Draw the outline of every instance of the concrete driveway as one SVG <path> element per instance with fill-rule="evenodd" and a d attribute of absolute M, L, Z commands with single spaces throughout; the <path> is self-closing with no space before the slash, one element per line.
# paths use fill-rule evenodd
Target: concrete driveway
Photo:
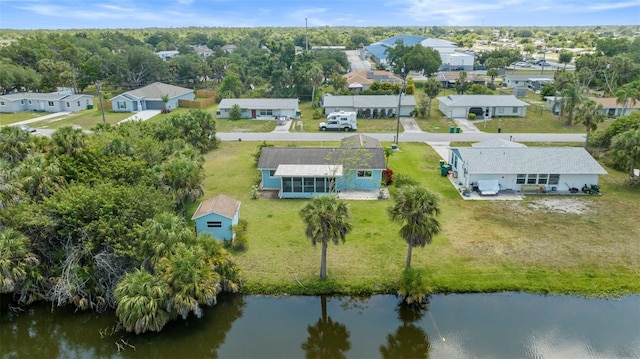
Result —
<path fill-rule="evenodd" d="M 351 71 L 368 70 L 372 69 L 371 68 L 371 64 L 369 61 L 363 60 L 359 57 L 359 51 L 357 50 L 347 50 L 345 52 L 347 56 L 350 66 Z"/>
<path fill-rule="evenodd" d="M 18 125 L 29 124 L 45 120 L 61 117 L 71 114 L 71 112 L 56 112 L 58 113 L 53 113 L 26 120 L 21 121 L 10 124 L 12 125 Z"/>
<path fill-rule="evenodd" d="M 143 110 L 145 111 L 140 111 L 131 116 L 124 119 L 117 123 L 121 123 L 131 121 L 145 121 L 152 117 L 153 117 L 161 113 L 161 111 L 159 110 Z"/>

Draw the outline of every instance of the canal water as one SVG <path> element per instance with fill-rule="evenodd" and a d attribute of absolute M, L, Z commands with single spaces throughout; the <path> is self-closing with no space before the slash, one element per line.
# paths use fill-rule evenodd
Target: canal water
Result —
<path fill-rule="evenodd" d="M 219 298 L 217 306 L 205 310 L 203 319 L 191 318 L 170 323 L 161 333 L 136 335 L 114 330 L 114 314 L 76 313 L 72 310 L 56 309 L 52 311 L 50 306 L 40 305 L 18 312 L 9 310 L 6 302 L 2 304 L 0 320 L 0 353 L 2 358 L 307 358 L 640 358 L 640 296 L 628 296 L 617 299 L 590 299 L 568 296 L 543 296 L 519 293 L 431 295 L 426 311 L 411 311 L 399 308 L 397 298 L 390 295 L 379 295 L 368 297 L 312 297 L 298 296 L 282 297 L 227 295 Z"/>

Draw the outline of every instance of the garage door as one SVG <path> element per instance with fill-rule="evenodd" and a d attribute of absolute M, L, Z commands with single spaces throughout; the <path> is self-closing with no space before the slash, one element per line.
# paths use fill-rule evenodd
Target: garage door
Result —
<path fill-rule="evenodd" d="M 452 118 L 466 118 L 467 116 L 466 108 L 456 108 L 452 109 Z"/>

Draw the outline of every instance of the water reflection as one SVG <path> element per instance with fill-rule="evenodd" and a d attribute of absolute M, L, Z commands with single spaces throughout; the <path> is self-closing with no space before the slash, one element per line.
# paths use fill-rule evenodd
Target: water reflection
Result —
<path fill-rule="evenodd" d="M 345 354 L 351 347 L 349 339 L 350 334 L 345 325 L 335 321 L 327 314 L 327 295 L 320 296 L 321 302 L 321 316 L 315 325 L 310 325 L 306 328 L 309 335 L 306 341 L 300 346 L 305 352 L 306 359 L 316 359 L 335 358 L 339 359 L 346 358 Z"/>
<path fill-rule="evenodd" d="M 400 303 L 397 308 L 398 317 L 402 325 L 397 328 L 394 334 L 387 335 L 387 341 L 386 345 L 380 346 L 380 353 L 384 359 L 428 359 L 431 345 L 429 337 L 423 329 L 415 324 L 421 320 L 428 309 L 428 300 L 420 305 L 408 305 L 405 303 Z"/>
<path fill-rule="evenodd" d="M 434 295 L 430 297 L 428 307 L 418 312 L 397 306 L 398 301 L 394 296 L 379 295 L 368 298 L 336 297 L 277 297 L 229 295 L 219 297 L 218 305 L 207 309 L 203 318 L 172 322 L 162 332 L 136 335 L 114 330 L 115 314 L 75 313 L 71 310 L 51 309 L 48 305 L 36 306 L 21 313 L 8 312 L 5 300 L 0 315 L 0 358 L 295 358 L 484 358 L 544 358 L 548 357 L 591 358 L 638 358 L 640 351 L 640 296 L 630 296 L 614 300 L 596 300 L 565 296 L 541 296 L 517 293 L 453 295 Z"/>

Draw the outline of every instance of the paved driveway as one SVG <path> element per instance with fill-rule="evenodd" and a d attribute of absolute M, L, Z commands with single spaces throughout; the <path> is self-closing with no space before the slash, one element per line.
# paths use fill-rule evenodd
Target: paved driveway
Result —
<path fill-rule="evenodd" d="M 357 50 L 347 50 L 345 52 L 347 56 L 350 66 L 351 71 L 368 70 L 372 69 L 371 68 L 371 64 L 369 61 L 363 60 L 359 57 L 359 51 Z"/>
<path fill-rule="evenodd" d="M 158 115 L 162 111 L 158 110 L 143 110 L 145 111 L 140 111 L 131 116 L 128 117 L 118 122 L 119 123 L 121 123 L 131 121 L 143 121 L 147 120 L 152 117 Z"/>

